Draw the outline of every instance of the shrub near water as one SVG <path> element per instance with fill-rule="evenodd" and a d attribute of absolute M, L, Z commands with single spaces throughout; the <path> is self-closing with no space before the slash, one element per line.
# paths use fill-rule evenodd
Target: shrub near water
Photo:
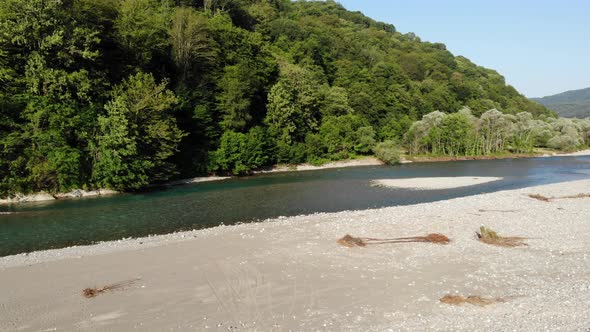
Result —
<path fill-rule="evenodd" d="M 390 165 L 399 164 L 401 160 L 401 154 L 400 150 L 398 146 L 394 141 L 390 140 L 386 140 L 386 141 L 379 143 L 375 146 L 373 150 L 377 158 L 382 161 L 386 164 Z"/>

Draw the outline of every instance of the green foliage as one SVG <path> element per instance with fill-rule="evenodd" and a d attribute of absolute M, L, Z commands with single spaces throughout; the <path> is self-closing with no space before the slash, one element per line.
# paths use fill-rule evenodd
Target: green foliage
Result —
<path fill-rule="evenodd" d="M 561 150 L 568 151 L 573 150 L 577 147 L 579 146 L 579 142 L 575 137 L 567 135 L 560 135 L 558 136 L 552 137 L 552 138 L 548 140 L 547 145 L 549 147 L 557 150 Z"/>
<path fill-rule="evenodd" d="M 223 75 L 219 82 L 221 92 L 218 97 L 219 105 L 223 113 L 222 128 L 229 130 L 236 130 L 243 131 L 249 126 L 256 115 L 257 117 L 256 107 L 264 107 L 264 101 L 256 98 L 265 90 L 265 85 L 273 69 L 273 65 L 269 63 L 249 61 L 244 61 L 234 65 L 225 67 Z"/>
<path fill-rule="evenodd" d="M 443 148 L 444 154 L 454 156 L 467 154 L 472 139 L 473 131 L 473 125 L 467 117 L 460 113 L 455 113 L 447 116 L 442 120 L 440 129 L 442 138 L 440 142 Z"/>
<path fill-rule="evenodd" d="M 130 190 L 139 189 L 150 183 L 169 179 L 175 172 L 175 167 L 168 160 L 176 151 L 177 146 L 184 135 L 176 125 L 175 121 L 168 112 L 177 100 L 173 93 L 165 88 L 165 83 L 157 84 L 150 74 L 138 73 L 115 88 L 111 101 L 106 104 L 105 108 L 107 112 L 106 116 L 99 117 L 100 133 L 97 139 L 97 145 L 95 154 L 94 175 L 95 180 L 99 185 L 118 190 Z"/>
<path fill-rule="evenodd" d="M 383 125 L 380 127 L 379 138 L 386 140 L 401 140 L 406 132 L 408 131 L 414 122 L 408 115 L 403 115 L 400 119 L 393 117 L 385 121 Z"/>
<path fill-rule="evenodd" d="M 319 139 L 322 153 L 315 156 L 334 160 L 351 158 L 357 154 L 366 154 L 370 152 L 375 144 L 375 132 L 373 128 L 368 125 L 367 121 L 358 116 L 350 114 L 336 117 L 333 116 L 325 117 L 322 124 L 319 129 Z"/>
<path fill-rule="evenodd" d="M 559 150 L 574 150 L 588 143 L 590 132 L 590 119 L 541 118 L 536 119 L 529 112 L 520 112 L 515 115 L 502 113 L 494 109 L 486 111 L 478 118 L 472 115 L 470 108 L 463 108 L 457 113 L 447 114 L 437 111 L 425 115 L 422 120 L 414 122 L 403 138 L 410 154 L 427 154 L 457 156 L 462 155 L 485 155 L 508 152 L 529 153 L 536 147 L 547 147 Z"/>
<path fill-rule="evenodd" d="M 328 87 L 326 86 L 324 94 L 322 98 L 320 109 L 323 116 L 336 116 L 345 115 L 353 112 L 353 110 L 349 103 L 348 93 L 344 88 L 340 87 Z"/>
<path fill-rule="evenodd" d="M 103 81 L 100 75 L 100 35 L 104 27 L 91 24 L 101 12 L 89 12 L 84 9 L 84 2 L 27 0 L 19 1 L 8 0 L 0 3 L 0 35 L 1 63 L 0 76 L 2 96 L 1 124 L 10 130 L 5 134 L 0 134 L 0 141 L 3 146 L 2 159 L 2 178 L 3 194 L 16 191 L 64 191 L 80 185 L 87 170 L 86 157 L 88 144 L 91 139 L 96 115 L 95 101 L 101 101 Z"/>
<path fill-rule="evenodd" d="M 268 125 L 272 135 L 285 144 L 289 145 L 303 142 L 307 133 L 317 129 L 320 118 L 320 99 L 317 87 L 319 83 L 310 70 L 294 65 L 286 65 L 281 68 L 280 77 L 278 81 L 270 90 L 268 97 L 268 110 L 265 121 Z"/>
<path fill-rule="evenodd" d="M 367 154 L 370 153 L 376 142 L 375 137 L 375 130 L 370 126 L 364 126 L 366 127 L 361 127 L 357 129 L 356 133 L 357 137 L 357 143 L 354 148 L 355 152 L 363 154 Z"/>
<path fill-rule="evenodd" d="M 168 32 L 171 26 L 173 11 L 171 1 L 165 0 L 123 0 L 120 2 L 117 19 L 114 23 L 117 31 L 117 38 L 124 51 L 127 52 L 137 65 L 145 69 L 157 66 L 156 61 L 161 60 L 166 57 L 170 49 L 171 41 L 168 36 Z"/>
<path fill-rule="evenodd" d="M 222 137 L 220 147 L 212 153 L 210 170 L 214 172 L 230 172 L 235 175 L 242 175 L 247 174 L 251 171 L 267 165 L 271 159 L 269 155 L 269 143 L 267 135 L 263 128 L 259 127 L 254 127 L 246 134 L 230 131 L 226 131 Z"/>
<path fill-rule="evenodd" d="M 2 0 L 0 10 L 0 195 L 41 190 L 56 192 L 82 187 L 107 186 L 122 190 L 134 190 L 175 177 L 188 177 L 214 172 L 244 174 L 273 163 L 325 162 L 390 149 L 377 141 L 404 141 L 409 153 L 462 154 L 476 155 L 508 151 L 527 152 L 538 146 L 571 149 L 590 143 L 590 125 L 584 120 L 555 120 L 552 112 L 522 96 L 495 71 L 475 65 L 466 58 L 452 55 L 443 44 L 423 42 L 415 35 L 398 33 L 394 26 L 375 21 L 357 12 L 349 12 L 334 1 L 231 0 Z"/>
<path fill-rule="evenodd" d="M 388 165 L 392 165 L 399 164 L 401 160 L 401 151 L 398 145 L 395 141 L 391 140 L 386 140 L 386 141 L 378 143 L 373 149 L 376 157 L 383 162 Z"/>
<path fill-rule="evenodd" d="M 192 8 L 186 7 L 181 7 L 175 9 L 170 32 L 170 41 L 172 45 L 172 56 L 178 70 L 180 82 L 184 83 L 193 76 L 204 70 L 215 61 L 217 54 L 217 46 L 209 36 L 210 32 L 207 17 Z"/>

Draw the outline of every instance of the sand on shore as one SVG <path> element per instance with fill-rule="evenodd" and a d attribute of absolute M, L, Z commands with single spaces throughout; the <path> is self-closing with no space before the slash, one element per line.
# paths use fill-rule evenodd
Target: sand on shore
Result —
<path fill-rule="evenodd" d="M 585 149 L 587 150 L 583 150 L 569 153 L 562 153 L 564 154 L 559 153 L 554 155 L 555 156 L 590 156 L 590 149 Z"/>
<path fill-rule="evenodd" d="M 18 204 L 34 202 L 53 201 L 63 199 L 73 199 L 95 197 L 101 197 L 119 194 L 120 192 L 108 189 L 86 190 L 76 189 L 66 193 L 50 194 L 46 192 L 40 192 L 26 195 L 22 194 L 16 194 L 15 196 L 6 198 L 0 198 L 0 205 Z"/>
<path fill-rule="evenodd" d="M 198 177 L 186 179 L 172 181 L 165 184 L 166 186 L 170 186 L 183 185 L 199 183 L 208 182 L 215 182 L 230 179 L 233 177 L 227 176 L 207 176 L 203 177 Z"/>
<path fill-rule="evenodd" d="M 487 183 L 504 179 L 500 177 L 471 177 L 467 176 L 465 177 L 433 177 L 413 178 L 391 179 L 380 179 L 371 181 L 372 185 L 377 186 L 392 188 L 414 189 L 419 190 L 451 189 Z"/>
<path fill-rule="evenodd" d="M 307 163 L 294 165 L 277 165 L 268 170 L 262 170 L 254 172 L 255 174 L 264 173 L 288 172 L 295 171 L 306 171 L 327 169 L 338 168 L 350 167 L 369 166 L 377 166 L 385 164 L 378 159 L 374 157 L 365 157 L 363 158 L 355 159 L 331 162 L 324 164 L 320 166 L 315 166 Z"/>
<path fill-rule="evenodd" d="M 51 201 L 58 199 L 72 199 L 86 197 L 94 197 L 118 194 L 118 192 L 107 189 L 102 189 L 94 191 L 73 190 L 72 192 L 53 195 L 43 192 L 26 195 L 19 194 L 14 197 L 8 198 L 0 198 L 0 205 L 14 204 L 30 202 Z M 366 157 L 358 159 L 331 162 L 320 166 L 316 166 L 309 164 L 287 165 L 277 165 L 268 170 L 263 170 L 255 171 L 254 174 L 274 173 L 279 172 L 304 171 L 363 166 L 375 166 L 384 165 L 384 163 L 375 157 Z M 164 185 L 168 186 L 183 185 L 190 184 L 219 181 L 233 178 L 230 176 L 206 176 L 172 181 Z M 558 154 L 547 154 L 542 157 L 569 156 L 590 156 L 590 149 L 570 153 Z M 413 163 L 414 161 L 402 159 L 401 164 Z M 385 186 L 391 186 L 385 182 L 378 184 Z M 432 187 L 424 187 L 428 189 L 436 189 Z M 446 189 L 444 186 L 437 189 Z M 452 189 L 457 187 L 448 187 Z M 424 160 L 427 162 L 432 160 Z"/>
<path fill-rule="evenodd" d="M 587 330 L 590 313 L 590 241 L 590 198 L 560 199 L 548 203 L 530 198 L 528 194 L 567 196 L 590 191 L 590 180 L 585 180 L 488 194 L 418 205 L 302 216 L 139 239 L 109 242 L 87 247 L 76 247 L 0 258 L 0 330 L 21 331 L 61 331 L 196 330 L 227 331 L 340 330 L 344 331 L 423 330 L 465 331 L 484 330 Z M 425 243 L 387 244 L 356 248 L 344 248 L 335 243 L 337 239 L 348 233 L 357 236 L 386 238 L 421 235 L 435 232 L 447 235 L 453 242 L 445 246 Z M 478 242 L 474 236 L 480 225 L 487 225 L 501 234 L 526 237 L 528 246 L 517 248 L 495 247 Z M 454 306 L 441 303 L 439 299 L 447 294 L 502 299 L 506 302 L 481 307 L 472 305 Z M 127 287 L 87 299 L 80 294 L 84 288 L 101 286 L 137 278 L 141 279 Z"/>
<path fill-rule="evenodd" d="M 0 198 L 0 205 L 17 204 L 22 203 L 46 201 L 53 201 L 59 199 L 72 199 L 86 197 L 93 197 L 117 194 L 118 192 L 106 189 L 91 191 L 75 190 L 69 193 L 64 193 L 53 195 L 43 192 L 26 195 L 21 194 L 8 198 Z M 368 157 L 359 159 L 332 162 L 319 166 L 315 166 L 308 164 L 302 164 L 290 166 L 285 165 L 275 166 L 268 170 L 255 171 L 254 174 L 274 173 L 281 172 L 317 170 L 348 167 L 371 166 L 383 165 L 383 162 L 373 157 Z M 232 176 L 206 176 L 172 181 L 162 185 L 167 186 L 172 186 L 194 184 L 199 183 L 220 181 L 235 178 Z"/>

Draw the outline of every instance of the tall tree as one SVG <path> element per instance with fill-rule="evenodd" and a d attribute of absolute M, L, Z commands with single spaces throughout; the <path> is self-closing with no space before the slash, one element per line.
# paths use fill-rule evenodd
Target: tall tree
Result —
<path fill-rule="evenodd" d="M 33 0 L 6 0 L 0 4 L 0 45 L 5 54 L 8 66 L 12 68 L 10 77 L 5 79 L 4 85 L 14 87 L 17 98 L 23 102 L 9 107 L 23 107 L 19 110 L 13 109 L 17 125 L 11 135 L 11 139 L 4 142 L 6 151 L 20 150 L 21 154 L 9 153 L 13 175 L 17 171 L 29 190 L 44 190 L 53 191 L 64 190 L 81 185 L 85 180 L 87 165 L 83 157 L 92 133 L 96 111 L 94 103 L 100 100 L 104 85 L 98 62 L 100 55 L 99 47 L 101 30 L 92 24 L 94 13 L 81 11 L 81 2 L 70 0 L 51 1 Z"/>
<path fill-rule="evenodd" d="M 179 80 L 182 84 L 187 80 L 187 76 L 196 71 L 202 70 L 211 62 L 215 60 L 217 53 L 216 47 L 213 40 L 209 36 L 210 32 L 207 23 L 207 19 L 204 15 L 189 7 L 181 7 L 175 9 L 170 36 L 172 44 L 173 56 L 176 65 L 180 74 Z"/>
<path fill-rule="evenodd" d="M 108 115 L 99 117 L 100 132 L 95 152 L 94 179 L 99 185 L 119 190 L 128 190 L 139 189 L 151 183 L 166 180 L 175 174 L 175 166 L 168 160 L 177 150 L 177 146 L 184 135 L 177 126 L 174 119 L 169 112 L 177 100 L 173 93 L 166 89 L 166 83 L 157 84 L 151 74 L 139 73 L 130 77 L 114 89 L 112 99 L 105 106 Z"/>
<path fill-rule="evenodd" d="M 274 136 L 290 145 L 293 142 L 302 142 L 307 132 L 317 129 L 320 118 L 320 96 L 317 88 L 320 84 L 309 70 L 295 65 L 287 65 L 282 66 L 279 80 L 271 89 L 269 93 L 268 115 L 265 120 Z"/>
<path fill-rule="evenodd" d="M 118 41 L 134 65 L 146 70 L 152 71 L 164 75 L 168 72 L 164 66 L 169 62 L 170 44 L 169 32 L 171 25 L 174 6 L 170 0 L 122 0 L 120 3 L 119 14 L 115 23 Z"/>

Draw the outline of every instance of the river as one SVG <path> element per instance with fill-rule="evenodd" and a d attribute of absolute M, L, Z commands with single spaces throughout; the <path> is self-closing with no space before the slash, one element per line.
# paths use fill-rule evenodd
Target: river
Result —
<path fill-rule="evenodd" d="M 484 193 L 566 181 L 590 178 L 590 156 L 577 157 L 559 157 L 406 164 L 398 166 L 370 166 L 300 172 L 276 173 L 168 188 L 140 194 L 127 194 L 108 197 L 57 201 L 46 203 L 31 203 L 0 207 L 0 212 L 17 212 L 0 215 L 0 256 L 4 256 L 31 251 L 87 244 L 130 237 L 139 237 L 241 222 L 249 222 L 282 216 L 375 208 L 435 201 Z M 393 178 L 434 177 L 485 176 L 504 177 L 501 181 L 448 190 L 414 190 L 386 188 L 371 186 L 371 180 Z"/>

